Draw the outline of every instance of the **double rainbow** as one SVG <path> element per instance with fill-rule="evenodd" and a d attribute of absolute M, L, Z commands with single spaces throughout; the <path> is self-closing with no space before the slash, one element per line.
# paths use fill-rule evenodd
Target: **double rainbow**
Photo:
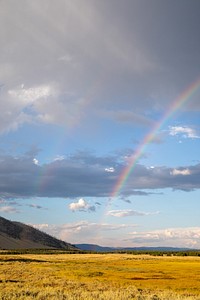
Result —
<path fill-rule="evenodd" d="M 137 149 L 133 154 L 130 159 L 130 162 L 123 170 L 117 181 L 111 194 L 111 197 L 117 197 L 120 191 L 126 182 L 133 170 L 138 160 L 144 152 L 149 143 L 153 140 L 158 132 L 162 127 L 168 119 L 169 119 L 190 99 L 199 88 L 200 86 L 200 78 L 197 79 L 199 80 L 197 80 L 190 85 L 174 100 L 168 109 L 162 117 L 155 125 L 148 134 L 147 134 L 139 145 Z"/>

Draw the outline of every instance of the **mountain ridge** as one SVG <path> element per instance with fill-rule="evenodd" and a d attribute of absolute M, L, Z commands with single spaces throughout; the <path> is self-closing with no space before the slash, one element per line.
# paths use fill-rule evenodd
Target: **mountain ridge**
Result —
<path fill-rule="evenodd" d="M 136 247 L 107 247 L 101 246 L 94 244 L 75 244 L 75 246 L 81 250 L 87 251 L 104 252 L 108 252 L 127 251 L 151 251 L 170 252 L 179 252 L 183 251 L 196 250 L 196 249 L 187 248 L 175 247 Z"/>
<path fill-rule="evenodd" d="M 77 248 L 69 243 L 63 241 L 53 237 L 50 235 L 28 225 L 15 221 L 11 221 L 0 216 L 0 249 L 37 249 L 41 248 L 46 249 L 53 249 L 74 250 L 78 250 Z"/>

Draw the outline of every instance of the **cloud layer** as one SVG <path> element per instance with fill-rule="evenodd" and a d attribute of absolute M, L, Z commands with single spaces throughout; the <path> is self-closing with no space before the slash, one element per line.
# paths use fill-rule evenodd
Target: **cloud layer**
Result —
<path fill-rule="evenodd" d="M 102 246 L 132 247 L 151 246 L 155 247 L 158 246 L 185 247 L 197 249 L 200 247 L 200 241 L 199 243 L 200 233 L 200 227 L 184 227 L 168 228 L 156 230 L 146 231 L 141 231 L 137 230 L 137 226 L 133 224 L 119 224 L 121 225 L 102 223 L 104 224 L 95 223 L 91 223 L 86 221 L 82 221 L 77 223 L 58 225 L 38 224 L 34 226 L 51 234 L 69 242 L 73 243 L 79 241 L 78 243 L 95 243 Z M 118 234 L 118 238 L 112 238 L 116 231 Z M 105 235 L 106 232 L 107 238 Z M 104 237 L 101 235 L 104 234 Z"/>
<path fill-rule="evenodd" d="M 161 4 L 156 1 L 149 1 L 139 0 L 131 1 L 127 0 L 125 4 L 120 1 L 107 1 L 75 0 L 43 1 L 36 0 L 32 2 L 23 0 L 19 4 L 9 0 L 1 3 L 0 22 L 0 40 L 1 44 L 0 73 L 0 132 L 16 129 L 28 122 L 36 122 L 61 125 L 67 127 L 79 124 L 90 114 L 90 120 L 105 117 L 120 122 L 131 122 L 148 126 L 151 122 L 148 116 L 149 112 L 155 112 L 163 111 L 184 88 L 198 77 L 200 65 L 199 60 L 200 46 L 198 29 L 200 24 L 198 12 L 200 8 L 199 1 L 192 1 L 192 5 L 187 1 L 167 1 Z M 189 102 L 190 108 L 200 109 L 197 95 Z M 134 107 L 134 113 L 129 111 Z M 111 111 L 115 105 L 115 112 Z M 123 102 L 123 110 L 120 109 Z"/>
<path fill-rule="evenodd" d="M 185 247 L 194 248 L 198 249 L 200 246 L 199 240 L 200 234 L 200 228 L 198 227 L 190 227 L 188 228 L 169 228 L 160 230 L 156 230 L 143 232 L 136 232 L 130 233 L 130 236 L 132 236 L 132 242 L 145 245 L 149 244 L 152 245 L 161 245 L 166 246 L 168 245 L 176 247 Z"/>
<path fill-rule="evenodd" d="M 115 156 L 99 157 L 87 152 L 80 152 L 61 160 L 57 160 L 41 165 L 35 164 L 34 157 L 27 155 L 17 157 L 1 155 L 0 160 L 0 175 L 1 179 L 0 186 L 0 191 L 2 199 L 11 198 L 38 197 L 57 197 L 68 198 L 73 197 L 77 198 L 86 197 L 109 197 L 111 194 L 122 172 L 127 166 L 127 160 L 123 161 L 121 157 Z M 188 166 L 172 168 L 166 167 L 158 167 L 150 168 L 138 163 L 132 172 L 121 190 L 121 196 L 130 196 L 135 194 L 139 195 L 148 194 L 150 190 L 170 188 L 174 190 L 178 190 L 189 191 L 200 188 L 199 178 L 200 174 L 200 164 Z M 87 203 L 81 198 L 78 203 L 71 203 L 70 209 L 74 210 L 81 209 L 88 209 L 90 210 L 95 209 Z"/>

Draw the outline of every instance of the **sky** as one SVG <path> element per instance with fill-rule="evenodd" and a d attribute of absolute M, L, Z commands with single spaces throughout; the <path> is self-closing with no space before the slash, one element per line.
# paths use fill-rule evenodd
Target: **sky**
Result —
<path fill-rule="evenodd" d="M 88 243 L 118 247 L 164 246 L 200 248 L 200 57 L 199 18 L 200 0 L 42 0 L 2 0 L 0 6 L 0 215 L 5 218 L 29 224 L 58 238 L 73 244 Z"/>

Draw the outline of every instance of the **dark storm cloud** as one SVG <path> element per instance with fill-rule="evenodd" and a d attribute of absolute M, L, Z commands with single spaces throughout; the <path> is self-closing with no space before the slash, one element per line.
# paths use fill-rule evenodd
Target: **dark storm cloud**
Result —
<path fill-rule="evenodd" d="M 200 20 L 199 16 L 200 4 L 199 0 L 178 0 L 174 1 L 144 0 L 118 0 L 102 1 L 92 0 L 27 1 L 23 0 L 19 2 L 9 0 L 1 2 L 0 19 L 0 41 L 1 45 L 0 68 L 0 132 L 16 129 L 25 123 L 30 123 L 38 122 L 71 126 L 80 122 L 86 114 L 88 123 L 93 116 L 103 118 L 103 112 L 115 108 L 115 115 L 111 114 L 110 119 L 122 122 L 128 117 L 129 121 L 143 125 L 151 122 L 145 113 L 152 110 L 163 111 L 175 97 L 199 76 L 200 62 L 199 58 L 200 48 L 199 30 L 200 26 Z M 196 109 L 200 109 L 198 96 L 190 102 L 190 106 Z"/>
<path fill-rule="evenodd" d="M 34 163 L 34 158 L 27 157 L 26 155 L 20 157 L 4 156 L 0 156 L 0 191 L 2 199 L 8 199 L 30 197 L 60 197 L 64 198 L 75 197 L 109 197 L 111 194 L 122 172 L 127 165 L 127 161 L 119 161 L 117 157 L 99 157 L 85 152 L 85 157 L 82 153 L 82 164 L 77 158 L 77 162 L 74 157 L 53 161 L 47 164 L 39 165 Z M 200 164 L 191 166 L 171 168 L 165 167 L 159 167 L 149 168 L 143 165 L 137 164 L 136 165 L 120 192 L 120 196 L 125 197 L 133 195 L 148 195 L 154 193 L 158 189 L 170 188 L 176 190 L 190 191 L 200 188 L 199 175 L 200 177 Z M 108 171 L 110 167 L 112 172 Z"/>

